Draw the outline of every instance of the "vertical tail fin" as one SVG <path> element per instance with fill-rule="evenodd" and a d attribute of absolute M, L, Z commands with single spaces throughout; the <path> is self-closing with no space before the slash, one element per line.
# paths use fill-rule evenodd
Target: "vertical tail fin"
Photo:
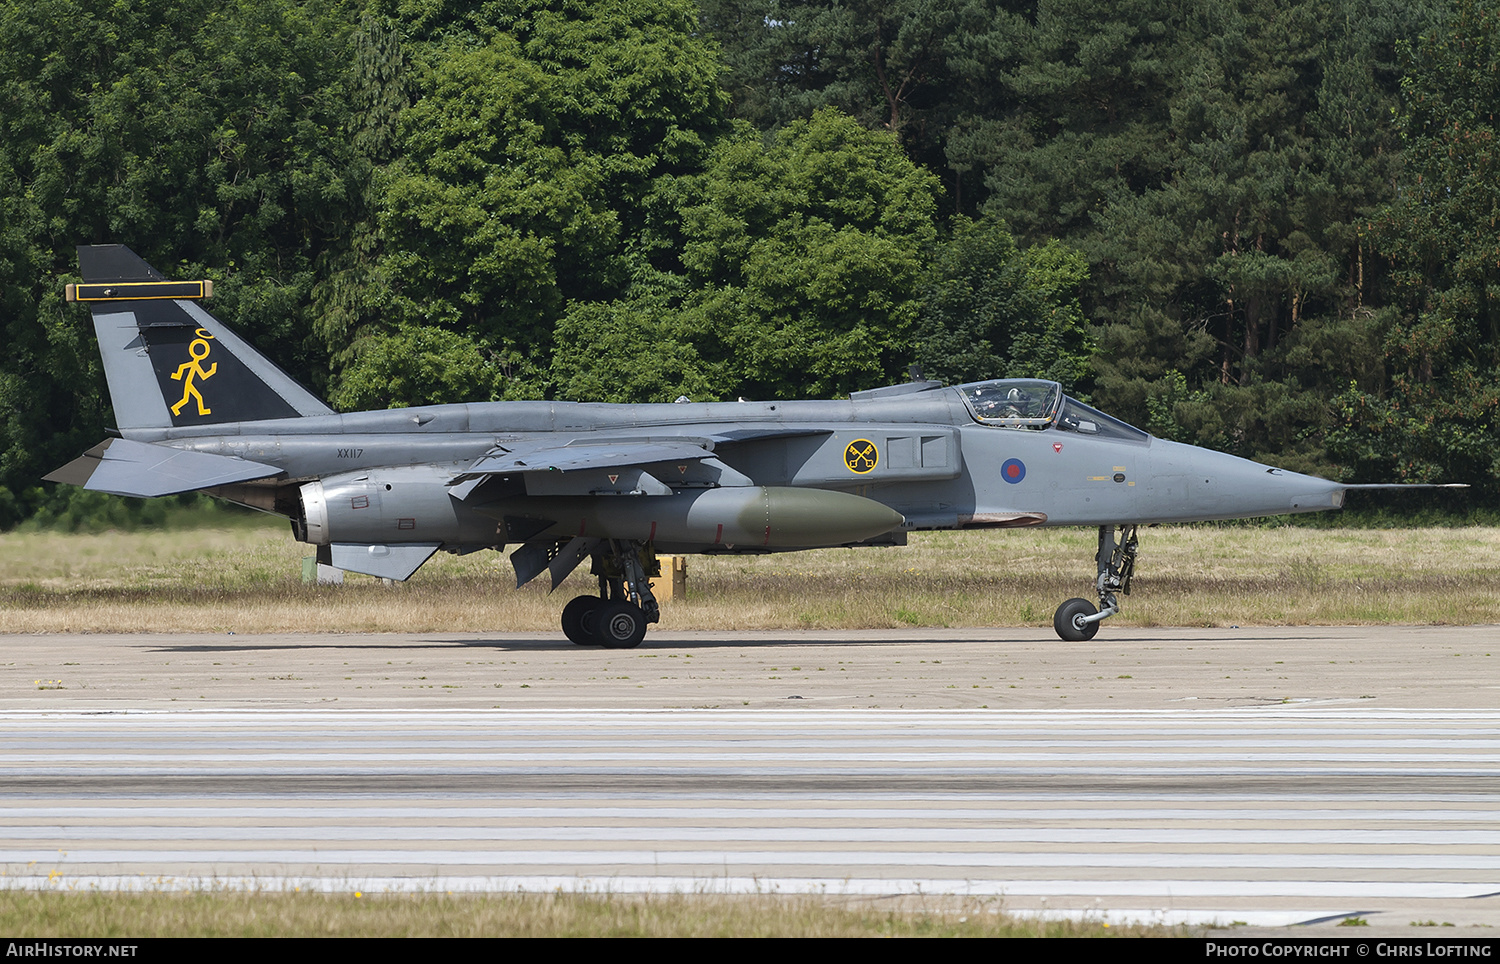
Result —
<path fill-rule="evenodd" d="M 133 429 L 151 429 L 332 414 L 331 409 L 195 303 L 212 292 L 211 282 L 170 282 L 122 244 L 78 247 L 82 284 L 69 287 L 69 299 L 89 304 L 119 429 L 127 434 Z"/>

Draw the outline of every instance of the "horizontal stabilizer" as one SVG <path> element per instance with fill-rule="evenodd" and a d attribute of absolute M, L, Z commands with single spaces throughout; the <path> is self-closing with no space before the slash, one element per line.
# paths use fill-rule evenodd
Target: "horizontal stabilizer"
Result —
<path fill-rule="evenodd" d="M 274 466 L 236 458 L 123 439 L 108 439 L 91 448 L 82 456 L 45 476 L 45 480 L 82 486 L 86 489 L 124 496 L 153 497 L 170 495 L 278 475 L 282 470 Z"/>
<path fill-rule="evenodd" d="M 338 569 L 400 581 L 404 581 L 416 572 L 440 547 L 440 543 L 382 545 L 339 543 L 333 543 L 330 547 L 331 564 Z"/>

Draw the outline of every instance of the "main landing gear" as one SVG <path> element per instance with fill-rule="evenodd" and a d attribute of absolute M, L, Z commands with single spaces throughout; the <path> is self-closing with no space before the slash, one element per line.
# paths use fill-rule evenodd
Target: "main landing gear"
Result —
<path fill-rule="evenodd" d="M 1062 640 L 1071 642 L 1088 641 L 1096 635 L 1100 621 L 1121 611 L 1117 594 L 1128 595 L 1137 556 L 1137 525 L 1120 526 L 1120 538 L 1116 541 L 1115 526 L 1100 526 L 1098 532 L 1098 550 L 1096 556 L 1098 571 L 1096 584 L 1100 602 L 1098 609 L 1086 599 L 1072 598 L 1060 605 L 1054 614 L 1054 629 Z"/>
<path fill-rule="evenodd" d="M 607 648 L 635 648 L 643 640 L 648 624 L 659 622 L 659 606 L 650 589 L 650 570 L 659 568 L 654 553 L 648 545 L 612 539 L 593 554 L 591 572 L 598 578 L 599 594 L 575 596 L 564 608 L 561 615 L 561 625 L 566 636 L 577 645 L 600 645 Z"/>

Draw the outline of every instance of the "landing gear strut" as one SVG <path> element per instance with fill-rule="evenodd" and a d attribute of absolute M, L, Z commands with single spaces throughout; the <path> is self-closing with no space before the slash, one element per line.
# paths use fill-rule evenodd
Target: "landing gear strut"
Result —
<path fill-rule="evenodd" d="M 1090 640 L 1096 635 L 1101 620 L 1118 613 L 1120 608 L 1117 594 L 1129 595 L 1138 549 L 1137 526 L 1120 526 L 1120 539 L 1116 539 L 1114 526 L 1099 526 L 1096 560 L 1098 573 L 1096 584 L 1100 602 L 1097 610 L 1087 599 L 1077 598 L 1068 600 L 1059 606 L 1054 616 L 1054 628 L 1061 640 L 1073 642 Z"/>
<path fill-rule="evenodd" d="M 566 605 L 561 616 L 562 630 L 577 645 L 601 645 L 607 648 L 634 648 L 643 640 L 648 624 L 658 622 L 660 617 L 659 606 L 650 589 L 650 575 L 660 572 L 654 551 L 648 544 L 611 539 L 593 554 L 591 572 L 598 578 L 599 595 L 578 595 Z"/>

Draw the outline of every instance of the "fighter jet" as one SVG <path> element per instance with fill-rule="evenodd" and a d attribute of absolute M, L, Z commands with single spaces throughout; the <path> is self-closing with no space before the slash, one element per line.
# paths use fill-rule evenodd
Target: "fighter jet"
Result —
<path fill-rule="evenodd" d="M 296 539 L 316 546 L 318 560 L 343 570 L 405 581 L 439 550 L 458 554 L 510 547 L 518 588 L 546 572 L 554 589 L 587 558 L 599 592 L 575 597 L 561 611 L 562 630 L 577 645 L 636 647 L 661 614 L 650 585 L 659 554 L 767 553 L 827 547 L 902 545 L 913 530 L 1097 526 L 1097 600 L 1070 598 L 1056 609 L 1053 628 L 1064 641 L 1089 640 L 1130 591 L 1140 526 L 1340 509 L 1353 486 L 1154 437 L 1069 396 L 1053 381 L 1012 377 L 950 387 L 921 378 L 828 401 L 688 402 L 631 405 L 532 401 L 451 404 L 337 414 L 199 306 L 212 283 L 169 281 L 123 245 L 80 246 L 81 284 L 67 285 L 67 298 L 90 306 L 119 432 L 45 478 L 118 495 L 150 497 L 195 491 L 286 517 Z"/>

